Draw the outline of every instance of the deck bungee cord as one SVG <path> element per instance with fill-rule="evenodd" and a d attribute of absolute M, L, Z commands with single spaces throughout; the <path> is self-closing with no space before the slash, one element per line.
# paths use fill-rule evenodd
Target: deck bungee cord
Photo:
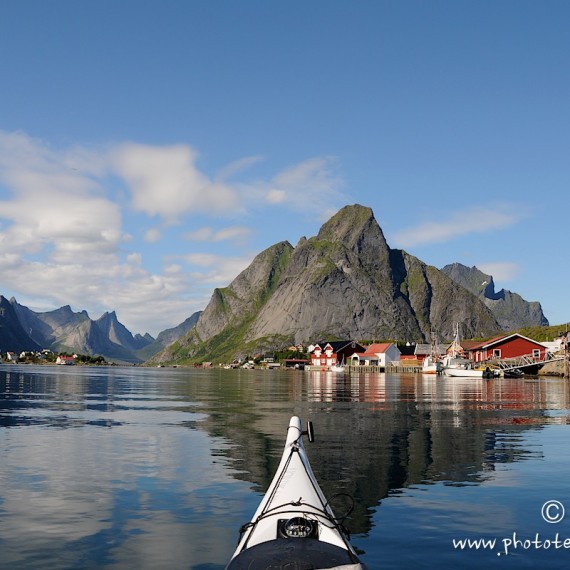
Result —
<path fill-rule="evenodd" d="M 350 534 L 343 524 L 354 508 L 354 499 L 346 493 L 338 493 L 332 497 L 344 496 L 350 498 L 351 505 L 343 517 L 337 519 L 329 502 L 323 493 L 313 473 L 301 439 L 307 434 L 309 441 L 314 441 L 314 433 L 311 422 L 307 426 L 307 431 L 302 431 L 300 418 L 293 416 L 289 423 L 285 447 L 278 468 L 268 489 L 250 522 L 242 525 L 236 550 L 226 569 L 231 570 L 278 570 L 282 568 L 289 570 L 323 570 L 327 569 L 350 570 L 364 570 L 365 566 L 360 561 L 355 551 L 350 544 Z"/>

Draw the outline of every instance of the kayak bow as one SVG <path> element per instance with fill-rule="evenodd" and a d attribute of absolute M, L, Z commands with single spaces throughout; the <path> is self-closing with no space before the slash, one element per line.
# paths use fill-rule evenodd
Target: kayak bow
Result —
<path fill-rule="evenodd" d="M 242 527 L 240 541 L 226 570 L 323 570 L 327 569 L 342 570 L 366 570 L 349 542 L 348 533 L 338 521 L 319 486 L 313 473 L 303 446 L 302 436 L 308 433 L 309 441 L 313 440 L 312 426 L 309 422 L 308 432 L 303 432 L 300 418 L 293 416 L 289 423 L 284 451 L 279 466 L 267 492 L 257 509 L 251 521 Z"/>

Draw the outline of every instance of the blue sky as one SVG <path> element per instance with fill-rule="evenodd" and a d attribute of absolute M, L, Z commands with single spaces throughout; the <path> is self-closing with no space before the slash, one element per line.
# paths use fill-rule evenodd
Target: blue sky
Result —
<path fill-rule="evenodd" d="M 69 303 L 75 311 L 86 309 L 93 319 L 112 309 L 132 332 L 157 334 L 206 306 L 214 287 L 226 286 L 260 251 L 280 241 L 315 235 L 323 222 L 344 205 L 356 203 L 371 207 L 391 247 L 400 248 L 439 268 L 456 261 L 493 274 L 497 288 L 507 288 L 541 304 L 552 325 L 569 321 L 567 250 L 570 161 L 570 3 L 563 1 L 328 1 L 56 0 L 0 0 L 0 293 L 41 312 Z"/>

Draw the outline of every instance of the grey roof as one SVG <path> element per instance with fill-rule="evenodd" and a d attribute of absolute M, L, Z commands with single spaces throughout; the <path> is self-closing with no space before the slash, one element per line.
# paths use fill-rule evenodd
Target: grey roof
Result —
<path fill-rule="evenodd" d="M 432 353 L 432 344 L 417 344 L 415 348 L 414 355 L 426 355 Z M 436 348 L 438 354 L 445 354 L 449 345 L 447 344 L 438 344 Z"/>

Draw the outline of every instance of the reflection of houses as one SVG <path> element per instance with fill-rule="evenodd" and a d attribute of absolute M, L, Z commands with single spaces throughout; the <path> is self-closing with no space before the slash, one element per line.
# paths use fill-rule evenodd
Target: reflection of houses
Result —
<path fill-rule="evenodd" d="M 383 368 L 391 364 L 399 364 L 401 353 L 397 346 L 392 343 L 376 343 L 367 347 L 364 352 L 356 352 L 351 355 L 350 362 L 351 366 L 360 365 L 378 366 Z"/>
<path fill-rule="evenodd" d="M 483 342 L 472 345 L 468 348 L 463 342 L 462 344 L 470 359 L 476 362 L 513 358 L 524 356 L 529 356 L 537 360 L 544 360 L 548 349 L 542 344 L 517 333 L 506 336 L 499 337 Z"/>

